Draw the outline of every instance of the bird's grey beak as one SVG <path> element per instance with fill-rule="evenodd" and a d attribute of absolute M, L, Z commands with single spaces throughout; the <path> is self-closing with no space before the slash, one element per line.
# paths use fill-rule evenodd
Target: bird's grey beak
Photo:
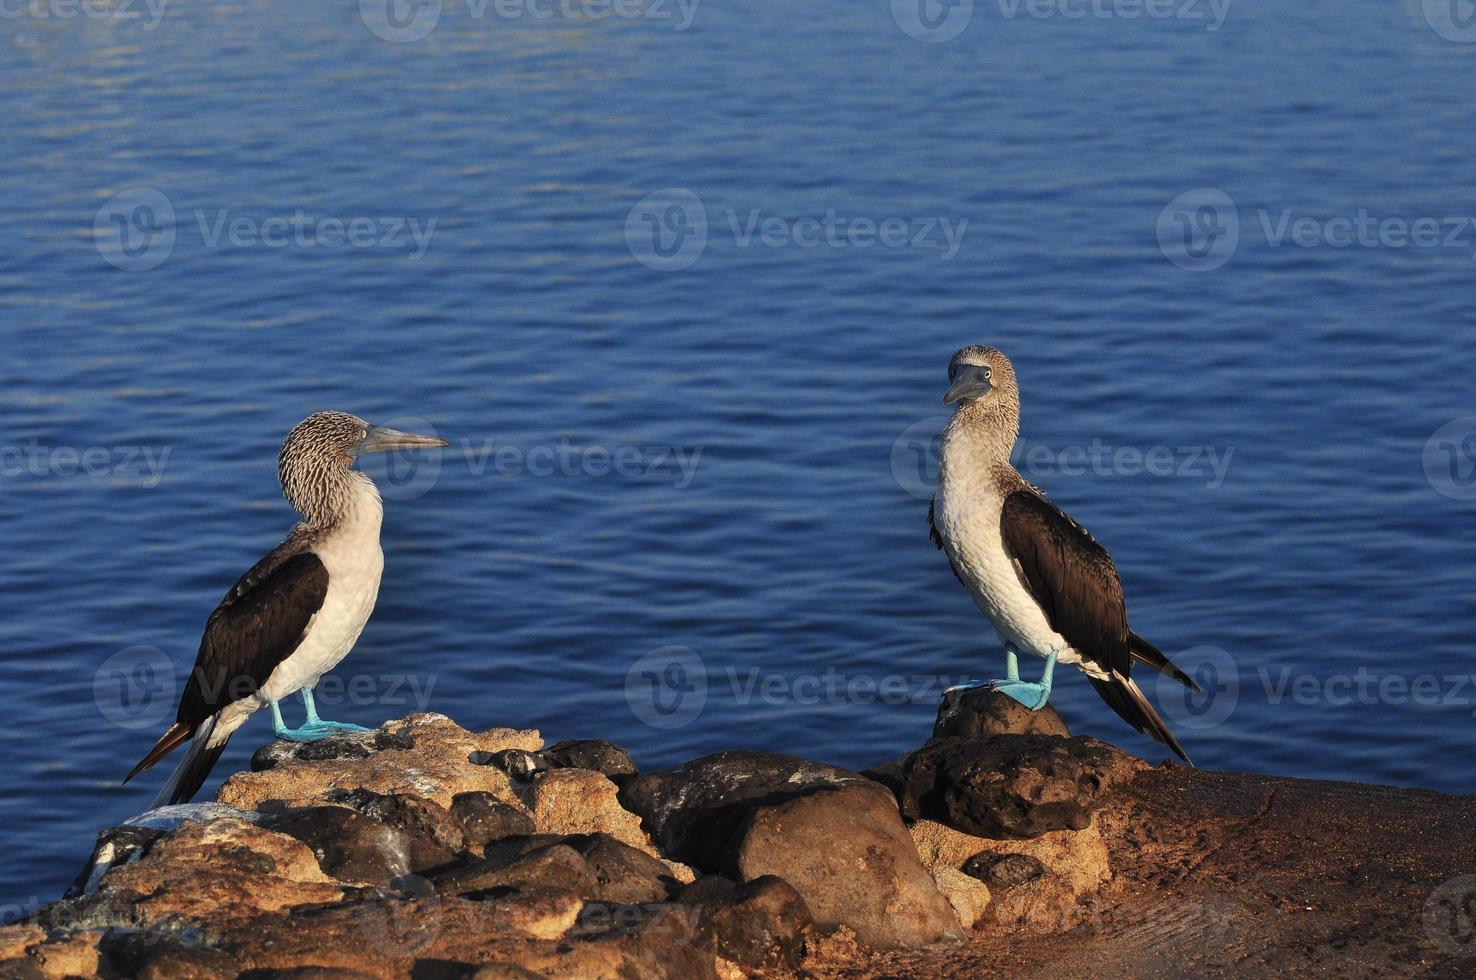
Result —
<path fill-rule="evenodd" d="M 449 444 L 441 438 L 409 433 L 385 427 L 371 425 L 367 427 L 365 436 L 353 447 L 352 453 L 355 458 L 367 454 L 407 449 L 445 447 Z"/>
<path fill-rule="evenodd" d="M 976 399 L 988 393 L 992 387 L 990 379 L 984 372 L 984 367 L 965 364 L 959 366 L 956 376 L 941 401 L 945 405 L 962 401 Z"/>

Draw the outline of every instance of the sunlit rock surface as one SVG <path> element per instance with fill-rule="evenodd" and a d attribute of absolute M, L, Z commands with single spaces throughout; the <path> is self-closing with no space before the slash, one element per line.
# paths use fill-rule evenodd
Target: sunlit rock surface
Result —
<path fill-rule="evenodd" d="M 399 978 L 1026 976 L 1281 973 L 1470 975 L 1476 948 L 1469 912 L 1476 899 L 1476 801 L 1425 792 L 1149 766 L 1098 741 L 1071 737 L 1054 712 L 1025 713 L 986 690 L 951 695 L 927 744 L 861 774 L 794 755 L 730 751 L 644 775 L 617 744 L 591 739 L 545 746 L 537 731 L 470 730 L 428 713 L 307 746 L 272 742 L 223 785 L 217 802 L 161 808 L 104 831 L 67 897 L 0 931 L 0 976 Z"/>

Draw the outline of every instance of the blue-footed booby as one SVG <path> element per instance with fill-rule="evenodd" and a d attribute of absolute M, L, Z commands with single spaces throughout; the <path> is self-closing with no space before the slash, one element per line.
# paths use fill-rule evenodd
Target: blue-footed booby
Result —
<path fill-rule="evenodd" d="M 258 709 L 270 707 L 277 738 L 301 742 L 316 741 L 340 731 L 365 731 L 359 726 L 321 720 L 311 694 L 320 677 L 342 660 L 354 646 L 376 603 L 383 565 L 380 537 L 382 502 L 373 481 L 352 467 L 357 457 L 376 452 L 448 445 L 440 439 L 372 425 L 348 413 L 324 412 L 307 417 L 288 434 L 278 458 L 278 473 L 284 497 L 303 517 L 284 542 L 264 557 L 240 578 L 208 618 L 196 658 L 179 703 L 176 720 L 125 779 L 125 783 L 186 741 L 194 742 L 152 805 L 187 803 L 200 788 L 233 733 Z M 294 730 L 284 724 L 279 701 L 300 691 L 306 710 L 306 724 Z"/>
<path fill-rule="evenodd" d="M 933 541 L 947 555 L 956 576 L 994 627 L 1006 651 L 1006 678 L 988 684 L 1036 711 L 1048 702 L 1056 662 L 1078 666 L 1112 709 L 1133 727 L 1190 761 L 1181 746 L 1129 674 L 1135 660 L 1197 691 L 1198 687 L 1157 649 L 1129 628 L 1122 587 L 1110 555 L 1090 534 L 1030 484 L 1011 466 L 1010 455 L 1019 434 L 1019 391 L 1011 362 L 996 348 L 974 345 L 959 350 L 949 362 L 949 386 L 942 402 L 959 406 L 942 434 L 938 486 L 928 514 Z M 1046 659 L 1040 683 L 1021 681 L 1017 657 L 1021 652 Z"/>

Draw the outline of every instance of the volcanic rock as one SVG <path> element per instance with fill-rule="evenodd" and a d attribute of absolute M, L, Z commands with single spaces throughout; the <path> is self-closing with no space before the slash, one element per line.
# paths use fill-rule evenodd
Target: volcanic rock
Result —
<path fill-rule="evenodd" d="M 1083 830 L 1111 790 L 1132 777 L 1145 764 L 1091 737 L 1068 738 L 1056 735 L 974 735 L 934 739 L 907 759 L 903 767 L 901 805 L 907 819 L 930 818 L 979 837 L 1026 838 L 1061 829 Z"/>
<path fill-rule="evenodd" d="M 848 926 L 863 944 L 880 947 L 921 945 L 961 935 L 957 918 L 923 865 L 897 811 L 894 798 L 883 787 L 863 782 L 820 789 L 774 804 L 753 808 L 736 837 L 736 867 L 741 880 L 750 881 L 769 875 L 780 876 L 798 892 L 819 926 Z"/>

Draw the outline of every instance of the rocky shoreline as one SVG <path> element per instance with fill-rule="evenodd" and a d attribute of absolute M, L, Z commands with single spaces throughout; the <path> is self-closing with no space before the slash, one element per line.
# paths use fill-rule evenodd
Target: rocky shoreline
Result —
<path fill-rule="evenodd" d="M 223 786 L 215 803 L 159 809 L 105 832 L 67 897 L 0 931 L 0 977 L 497 978 L 582 977 L 1218 975 L 1251 971 L 1476 976 L 1476 798 L 1372 786 L 1155 767 L 1094 739 L 1070 736 L 1052 708 L 1035 714 L 985 690 L 947 698 L 930 742 L 894 761 L 857 773 L 787 754 L 724 752 L 644 775 L 621 748 L 601 740 L 545 744 L 537 731 L 466 731 L 445 717 L 426 713 L 311 745 L 269 744 Z"/>

